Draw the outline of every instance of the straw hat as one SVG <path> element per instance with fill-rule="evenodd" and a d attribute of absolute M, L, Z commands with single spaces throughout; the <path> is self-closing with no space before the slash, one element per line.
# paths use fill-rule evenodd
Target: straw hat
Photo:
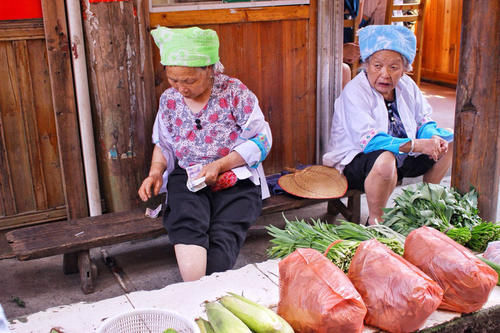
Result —
<path fill-rule="evenodd" d="M 337 169 L 321 165 L 313 165 L 297 172 L 281 176 L 278 181 L 279 186 L 286 192 L 299 197 L 315 199 L 329 199 L 342 197 L 346 193 L 348 185 L 347 180 Z"/>

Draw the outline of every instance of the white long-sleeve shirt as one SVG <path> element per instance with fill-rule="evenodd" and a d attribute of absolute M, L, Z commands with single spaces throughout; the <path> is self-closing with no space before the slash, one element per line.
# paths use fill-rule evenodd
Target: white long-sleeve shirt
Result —
<path fill-rule="evenodd" d="M 346 85 L 340 96 L 335 100 L 334 113 L 331 126 L 329 142 L 326 152 L 323 156 L 323 164 L 334 167 L 341 171 L 353 160 L 356 155 L 363 151 L 372 138 L 381 132 L 387 132 L 389 123 L 386 106 L 382 95 L 371 87 L 364 70 Z M 413 80 L 405 73 L 396 86 L 396 100 L 399 114 L 409 139 L 416 139 L 417 131 L 422 125 L 432 121 L 431 117 L 432 109 Z"/>

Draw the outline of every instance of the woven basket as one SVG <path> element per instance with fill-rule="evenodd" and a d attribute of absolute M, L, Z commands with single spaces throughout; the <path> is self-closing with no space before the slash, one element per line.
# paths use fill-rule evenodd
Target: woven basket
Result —
<path fill-rule="evenodd" d="M 141 309 L 117 315 L 109 318 L 104 322 L 102 324 L 97 331 L 97 333 L 161 333 L 170 328 L 174 329 L 179 333 L 200 333 L 198 327 L 195 322 L 184 317 L 174 312 L 156 309 Z"/>

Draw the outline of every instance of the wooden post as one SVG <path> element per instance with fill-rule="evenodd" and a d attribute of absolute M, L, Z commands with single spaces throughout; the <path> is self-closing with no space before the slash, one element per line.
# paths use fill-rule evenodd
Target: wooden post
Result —
<path fill-rule="evenodd" d="M 81 148 L 75 94 L 73 88 L 73 77 L 71 63 L 71 53 L 68 30 L 66 23 L 65 4 L 63 0 L 42 0 L 42 8 L 47 51 L 47 58 L 49 66 L 53 105 L 55 116 L 61 166 L 64 189 L 64 193 L 68 220 L 88 216 L 88 209 Z M 77 258 L 75 254 L 69 253 L 63 256 L 63 272 L 74 272 L 77 264 Z M 84 292 L 90 292 L 91 288 L 87 288 Z"/>
<path fill-rule="evenodd" d="M 63 0 L 41 0 L 47 51 L 47 58 L 49 66 L 53 105 L 55 116 L 64 191 L 68 219 L 71 219 L 88 216 L 88 210 L 81 149 L 80 145 L 78 121 L 75 96 L 73 88 L 73 78 L 71 64 L 71 52 L 69 44 L 68 28 L 66 24 L 65 4 Z"/>
<path fill-rule="evenodd" d="M 335 99 L 340 95 L 342 84 L 342 66 L 343 34 L 343 22 L 344 2 L 341 0 L 318 0 L 318 9 L 317 56 L 318 58 L 317 77 L 317 142 L 316 157 L 317 163 L 321 163 L 323 155 L 326 151 L 329 136 L 334 104 Z"/>
<path fill-rule="evenodd" d="M 452 173 L 452 185 L 465 194 L 471 185 L 479 191 L 479 210 L 482 218 L 489 221 L 496 221 L 499 185 L 500 127 L 500 64 L 498 60 L 500 56 L 500 2 L 496 0 L 479 0 L 475 1 L 463 0 L 463 7 L 459 76 L 457 88 L 457 96 L 455 120 L 455 143 Z"/>
<path fill-rule="evenodd" d="M 152 150 L 151 135 L 156 107 L 151 49 L 151 38 L 149 34 L 149 20 L 148 1 L 142 0 L 90 3 L 86 0 L 82 4 L 82 9 L 86 42 L 96 143 L 101 188 L 107 212 L 125 211 L 136 207 L 139 202 L 137 191 L 143 179 L 148 173 Z"/>

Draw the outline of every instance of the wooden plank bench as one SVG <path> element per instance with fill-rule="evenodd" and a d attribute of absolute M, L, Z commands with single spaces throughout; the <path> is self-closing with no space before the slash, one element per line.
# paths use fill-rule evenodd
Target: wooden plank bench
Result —
<path fill-rule="evenodd" d="M 18 260 L 29 260 L 63 254 L 63 270 L 65 274 L 80 272 L 80 282 L 82 291 L 87 294 L 93 292 L 95 279 L 97 275 L 97 268 L 92 262 L 90 256 L 90 249 L 134 240 L 156 237 L 166 233 L 162 223 L 162 218 L 154 218 L 146 217 L 143 210 L 137 210 L 115 213 L 108 213 L 98 216 L 70 220 L 58 221 L 16 229 L 6 233 L 6 237 Z M 285 194 L 276 195 L 264 200 L 262 216 L 284 211 L 300 208 L 327 201 L 323 200 L 305 199 Z M 336 215 L 340 212 L 348 221 L 359 222 L 361 191 L 348 191 L 344 197 L 348 198 L 348 204 L 344 205 L 339 198 L 328 200 L 328 214 Z"/>

